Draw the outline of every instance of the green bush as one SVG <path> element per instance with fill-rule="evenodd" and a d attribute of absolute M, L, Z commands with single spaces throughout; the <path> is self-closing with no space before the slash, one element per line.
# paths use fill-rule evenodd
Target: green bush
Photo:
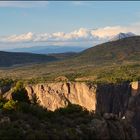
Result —
<path fill-rule="evenodd" d="M 3 105 L 3 109 L 10 110 L 16 110 L 17 108 L 17 103 L 19 102 L 12 100 L 10 100 Z"/>
<path fill-rule="evenodd" d="M 24 87 L 22 82 L 18 81 L 16 84 L 16 85 L 12 93 L 12 99 L 16 101 L 16 100 L 20 102 L 25 102 L 30 103 L 29 98 L 27 94 L 27 92 L 25 88 Z"/>
<path fill-rule="evenodd" d="M 42 119 L 46 118 L 47 115 L 48 117 L 49 112 L 50 111 L 48 111 L 42 107 L 37 105 L 31 104 L 29 104 L 25 102 L 20 102 L 19 105 L 18 109 L 22 112 L 25 113 L 30 114 L 37 117 L 37 118 Z"/>

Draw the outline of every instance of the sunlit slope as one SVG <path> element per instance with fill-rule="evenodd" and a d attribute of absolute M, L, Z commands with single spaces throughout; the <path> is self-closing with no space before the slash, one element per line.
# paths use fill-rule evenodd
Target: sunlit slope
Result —
<path fill-rule="evenodd" d="M 128 61 L 139 61 L 140 59 L 140 36 L 135 36 L 133 37 L 125 38 L 120 40 L 109 42 L 102 44 L 96 46 L 88 49 L 84 51 L 77 56 L 77 60 L 78 60 L 84 63 L 97 64 L 101 64 L 106 62 L 107 63 L 119 62 Z"/>
<path fill-rule="evenodd" d="M 80 78 L 80 80 L 87 80 L 87 79 L 91 80 L 110 81 L 114 81 L 122 79 L 124 80 L 128 80 L 139 79 L 140 77 L 140 36 L 134 36 L 136 37 L 131 37 L 115 41 L 104 43 L 88 49 L 80 53 L 78 53 L 71 57 L 67 57 L 67 59 L 55 62 L 38 64 L 33 64 L 29 66 L 25 66 L 10 68 L 4 70 L 0 70 L 0 76 L 3 77 L 7 77 L 20 78 L 27 79 L 38 78 L 48 80 L 54 80 L 56 77 L 61 76 L 65 76 L 69 79 L 74 80 L 78 78 Z"/>

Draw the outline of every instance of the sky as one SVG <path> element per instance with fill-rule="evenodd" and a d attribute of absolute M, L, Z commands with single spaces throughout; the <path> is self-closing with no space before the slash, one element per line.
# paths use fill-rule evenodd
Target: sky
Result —
<path fill-rule="evenodd" d="M 16 2 L 12 1 L 0 1 L 0 49 L 4 49 L 21 47 L 42 46 L 56 45 L 61 46 L 76 46 L 89 47 L 106 41 L 110 39 L 115 35 L 121 32 L 132 32 L 140 36 L 140 1 L 114 1 L 110 2 L 102 1 L 66 1 L 29 1 L 31 2 L 24 1 L 20 1 Z"/>

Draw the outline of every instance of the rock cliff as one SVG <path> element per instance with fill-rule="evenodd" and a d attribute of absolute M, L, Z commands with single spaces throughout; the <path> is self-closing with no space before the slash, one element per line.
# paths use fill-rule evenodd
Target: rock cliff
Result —
<path fill-rule="evenodd" d="M 67 103 L 77 104 L 91 111 L 91 110 L 95 110 L 96 102 L 96 87 L 95 85 L 92 87 L 86 84 L 87 83 L 73 82 L 57 82 L 55 83 L 49 83 L 33 85 L 32 86 L 30 85 L 26 86 L 26 88 L 29 98 L 32 102 L 33 98 L 35 98 L 37 99 L 37 103 L 38 103 L 42 106 L 47 108 L 49 110 L 53 110 L 53 111 L 61 107 L 65 107 L 69 104 Z"/>
<path fill-rule="evenodd" d="M 96 112 L 101 114 L 102 116 L 105 113 L 112 113 L 118 115 L 119 118 L 123 117 L 124 114 L 127 108 L 128 104 L 129 97 L 131 96 L 131 87 L 130 83 L 124 82 L 125 83 L 117 84 L 99 84 L 97 87 L 96 97 L 97 103 L 96 108 Z"/>
<path fill-rule="evenodd" d="M 58 82 L 44 83 L 32 85 L 28 85 L 24 88 L 27 90 L 28 97 L 32 103 L 34 100 L 40 105 L 48 109 L 49 110 L 55 110 L 61 107 L 66 107 L 69 103 L 73 104 L 77 104 L 91 111 L 93 110 L 102 115 L 105 113 L 111 113 L 116 114 L 120 117 L 123 117 L 127 109 L 131 107 L 133 103 L 131 102 L 135 102 L 136 98 L 138 100 L 139 95 L 140 91 L 140 82 L 131 82 L 133 83 L 126 82 L 119 84 L 90 84 L 83 82 L 70 82 L 66 81 L 68 82 Z M 11 90 L 7 91 L 6 89 L 6 92 L 1 93 L 5 98 L 10 99 L 11 99 Z"/>

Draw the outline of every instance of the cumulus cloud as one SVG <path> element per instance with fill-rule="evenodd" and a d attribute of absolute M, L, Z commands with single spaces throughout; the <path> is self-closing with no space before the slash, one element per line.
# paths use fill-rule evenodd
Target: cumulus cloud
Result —
<path fill-rule="evenodd" d="M 38 34 L 30 32 L 23 34 L 18 35 L 2 36 L 0 38 L 0 43 L 37 43 L 42 42 L 58 44 L 71 44 L 74 42 L 84 42 L 86 43 L 91 42 L 94 46 L 94 44 L 98 44 L 106 41 L 110 39 L 115 35 L 121 32 L 132 32 L 136 34 L 140 34 L 140 23 L 136 23 L 128 26 L 109 26 L 92 30 L 84 28 L 81 28 L 77 30 L 68 33 L 62 32 L 48 33 L 44 33 Z"/>
<path fill-rule="evenodd" d="M 136 22 L 138 23 L 134 23 L 130 25 L 126 26 L 109 26 L 102 28 L 100 28 L 94 31 L 93 34 L 101 38 L 103 38 L 107 37 L 111 38 L 115 35 L 121 32 L 127 33 L 125 32 L 131 32 L 137 35 L 140 35 L 140 22 Z"/>
<path fill-rule="evenodd" d="M 90 30 L 83 28 L 78 29 L 80 30 L 76 30 L 72 32 L 68 33 L 61 32 L 51 33 L 50 34 L 48 33 L 37 34 L 30 32 L 24 34 L 18 35 L 14 35 L 2 37 L 0 37 L 0 42 L 9 42 L 13 43 L 20 42 L 65 42 L 82 41 L 91 41 L 95 39 L 99 39 L 99 37 L 94 35 Z"/>
<path fill-rule="evenodd" d="M 14 35 L 10 36 L 7 38 L 8 42 L 25 42 L 32 41 L 33 37 L 33 33 L 29 32 L 30 33 L 18 35 Z"/>
<path fill-rule="evenodd" d="M 33 37 L 33 33 L 29 32 L 29 33 L 18 35 L 5 36 L 1 36 L 0 38 L 0 42 L 5 43 L 3 42 L 8 43 L 14 43 L 23 42 L 27 42 L 32 41 Z"/>
<path fill-rule="evenodd" d="M 119 26 L 115 26 L 113 27 L 107 26 L 107 27 L 96 29 L 98 30 L 93 31 L 93 34 L 97 36 L 102 38 L 106 37 L 110 37 L 115 35 L 121 32 L 127 32 L 127 28 Z"/>

